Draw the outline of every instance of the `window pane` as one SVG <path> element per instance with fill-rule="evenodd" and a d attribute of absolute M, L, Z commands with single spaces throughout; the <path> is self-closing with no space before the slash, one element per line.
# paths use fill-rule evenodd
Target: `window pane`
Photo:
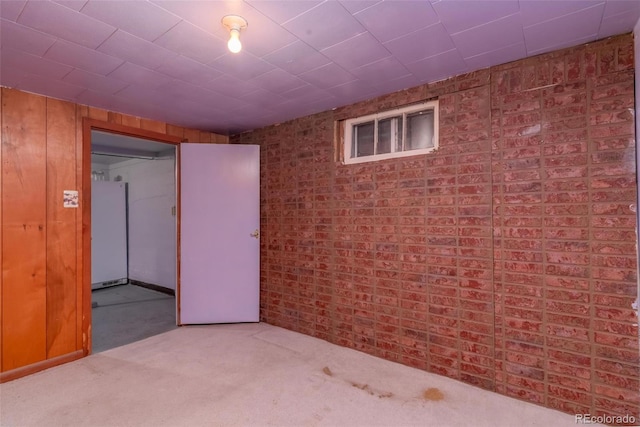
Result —
<path fill-rule="evenodd" d="M 402 129 L 402 117 L 394 117 L 378 121 L 378 143 L 376 151 L 376 154 L 383 154 L 398 151 L 399 130 Z"/>
<path fill-rule="evenodd" d="M 351 158 L 373 155 L 374 153 L 374 121 L 353 126 L 353 137 Z"/>
<path fill-rule="evenodd" d="M 417 149 L 430 148 L 434 146 L 433 141 L 433 125 L 434 115 L 432 110 L 429 110 L 407 115 L 407 124 L 405 145 L 404 149 L 405 151 Z"/>

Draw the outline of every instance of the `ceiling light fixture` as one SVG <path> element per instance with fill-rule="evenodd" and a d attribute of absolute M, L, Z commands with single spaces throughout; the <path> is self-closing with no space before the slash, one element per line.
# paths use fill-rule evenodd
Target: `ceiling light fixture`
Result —
<path fill-rule="evenodd" d="M 241 30 L 247 28 L 248 24 L 246 20 L 242 17 L 237 15 L 227 15 L 222 18 L 222 24 L 229 30 L 230 34 L 229 40 L 227 44 L 228 48 L 232 53 L 237 53 L 241 51 L 242 45 L 239 38 Z"/>

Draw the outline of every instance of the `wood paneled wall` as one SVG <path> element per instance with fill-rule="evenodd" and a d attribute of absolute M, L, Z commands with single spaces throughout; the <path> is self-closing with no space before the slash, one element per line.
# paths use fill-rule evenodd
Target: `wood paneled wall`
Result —
<path fill-rule="evenodd" d="M 85 355 L 90 351 L 90 315 L 84 307 L 90 288 L 90 271 L 82 241 L 83 231 L 90 230 L 89 209 L 84 209 L 89 191 L 87 159 L 83 163 L 83 119 L 88 118 L 95 122 L 130 129 L 132 133 L 153 133 L 170 136 L 187 142 L 228 143 L 228 137 L 79 105 L 7 88 L 0 88 L 0 123 L 1 127 L 0 174 L 0 257 L 2 268 L 0 279 L 0 364 L 2 382 Z M 80 205 L 78 209 L 63 207 L 63 190 L 78 190 L 80 195 Z"/>

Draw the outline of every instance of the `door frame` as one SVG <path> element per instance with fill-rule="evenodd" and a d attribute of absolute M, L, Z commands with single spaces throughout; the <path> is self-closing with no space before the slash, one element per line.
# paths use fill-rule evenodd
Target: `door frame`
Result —
<path fill-rule="evenodd" d="M 151 140 L 174 145 L 176 149 L 176 238 L 176 275 L 176 320 L 179 320 L 180 298 L 180 143 L 185 142 L 184 138 L 147 130 L 84 117 L 82 121 L 82 162 L 78 165 L 81 184 L 80 204 L 79 204 L 81 220 L 79 226 L 81 230 L 81 238 L 78 242 L 78 252 L 81 256 L 82 261 L 81 280 L 81 295 L 82 303 L 79 311 L 81 318 L 81 325 L 82 349 L 84 357 L 92 353 L 92 330 L 91 265 L 91 131 L 96 130 L 121 135 Z"/>

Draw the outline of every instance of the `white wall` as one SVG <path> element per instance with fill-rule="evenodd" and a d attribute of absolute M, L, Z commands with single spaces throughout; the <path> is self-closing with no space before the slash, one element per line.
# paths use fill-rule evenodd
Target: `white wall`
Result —
<path fill-rule="evenodd" d="M 111 180 L 116 180 L 119 175 L 128 185 L 129 253 L 129 279 L 165 287 L 176 290 L 176 218 L 172 213 L 172 209 L 176 204 L 175 173 L 175 159 L 147 160 L 133 159 L 111 165 L 109 171 Z"/>

